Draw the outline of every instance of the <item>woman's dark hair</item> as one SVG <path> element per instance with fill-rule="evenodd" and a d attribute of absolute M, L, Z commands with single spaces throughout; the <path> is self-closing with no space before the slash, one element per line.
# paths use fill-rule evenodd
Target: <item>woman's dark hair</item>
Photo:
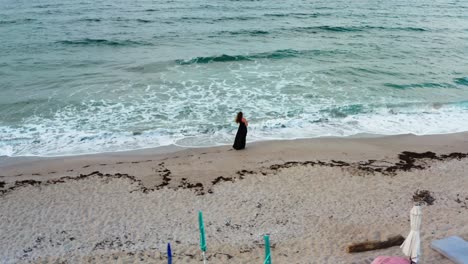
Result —
<path fill-rule="evenodd" d="M 238 112 L 235 122 L 238 123 L 242 122 L 243 117 L 243 113 L 242 112 Z"/>

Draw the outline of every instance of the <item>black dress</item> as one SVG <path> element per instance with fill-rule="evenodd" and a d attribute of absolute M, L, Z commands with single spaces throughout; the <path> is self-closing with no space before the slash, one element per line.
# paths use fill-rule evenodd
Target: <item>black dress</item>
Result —
<path fill-rule="evenodd" d="M 244 149 L 246 144 L 247 127 L 244 122 L 241 121 L 239 124 L 239 127 L 236 135 L 235 140 L 233 147 L 234 149 L 239 150 Z"/>

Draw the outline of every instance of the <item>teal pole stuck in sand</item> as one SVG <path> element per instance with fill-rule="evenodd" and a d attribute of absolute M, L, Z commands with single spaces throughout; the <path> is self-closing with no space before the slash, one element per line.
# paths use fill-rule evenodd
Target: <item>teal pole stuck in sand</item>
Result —
<path fill-rule="evenodd" d="M 272 264 L 271 257 L 270 247 L 269 236 L 267 235 L 264 236 L 265 246 L 265 257 L 264 264 Z"/>
<path fill-rule="evenodd" d="M 199 211 L 198 219 L 199 221 L 200 239 L 200 246 L 202 253 L 203 260 L 204 264 L 206 264 L 206 260 L 205 253 L 207 248 L 206 244 L 205 231 L 204 227 L 202 211 Z"/>

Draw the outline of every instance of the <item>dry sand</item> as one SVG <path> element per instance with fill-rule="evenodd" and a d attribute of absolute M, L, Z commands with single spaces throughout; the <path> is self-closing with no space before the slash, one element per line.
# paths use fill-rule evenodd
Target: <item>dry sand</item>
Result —
<path fill-rule="evenodd" d="M 468 133 L 418 137 L 409 135 L 375 138 L 329 138 L 286 141 L 271 141 L 252 144 L 244 151 L 234 151 L 227 147 L 196 149 L 168 148 L 161 154 L 161 149 L 69 157 L 43 158 L 4 158 L 0 162 L 0 263 L 11 263 L 167 263 L 165 255 L 166 242 L 171 242 L 174 254 L 174 263 L 201 263 L 197 219 L 197 210 L 203 210 L 206 224 L 209 263 L 263 263 L 263 234 L 271 234 L 273 263 L 369 263 L 377 255 L 402 255 L 398 247 L 362 253 L 350 254 L 345 251 L 346 246 L 354 242 L 384 239 L 389 236 L 399 234 L 406 236 L 409 231 L 409 212 L 413 204 L 413 195 L 416 190 L 429 190 L 435 200 L 432 205 L 423 206 L 422 238 L 424 263 L 451 263 L 428 247 L 431 240 L 451 235 L 459 235 L 468 240 Z M 433 151 L 424 155 L 409 153 L 398 156 L 404 151 L 420 152 Z"/>

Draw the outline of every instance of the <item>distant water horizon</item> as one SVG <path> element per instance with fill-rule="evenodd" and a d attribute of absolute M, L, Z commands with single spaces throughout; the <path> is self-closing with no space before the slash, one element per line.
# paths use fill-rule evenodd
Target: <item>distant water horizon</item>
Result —
<path fill-rule="evenodd" d="M 364 134 L 392 135 L 403 134 L 442 134 L 468 131 L 468 1 L 439 0 L 351 2 L 338 0 L 326 1 L 288 1 L 200 0 L 139 1 L 130 3 L 126 1 L 21 1 L 4 0 L 0 5 L 0 156 L 57 156 L 141 149 L 172 145 L 196 147 L 232 144 L 237 127 L 233 121 L 237 111 L 243 111 L 249 122 L 248 141 L 336 136 L 340 137 Z"/>

